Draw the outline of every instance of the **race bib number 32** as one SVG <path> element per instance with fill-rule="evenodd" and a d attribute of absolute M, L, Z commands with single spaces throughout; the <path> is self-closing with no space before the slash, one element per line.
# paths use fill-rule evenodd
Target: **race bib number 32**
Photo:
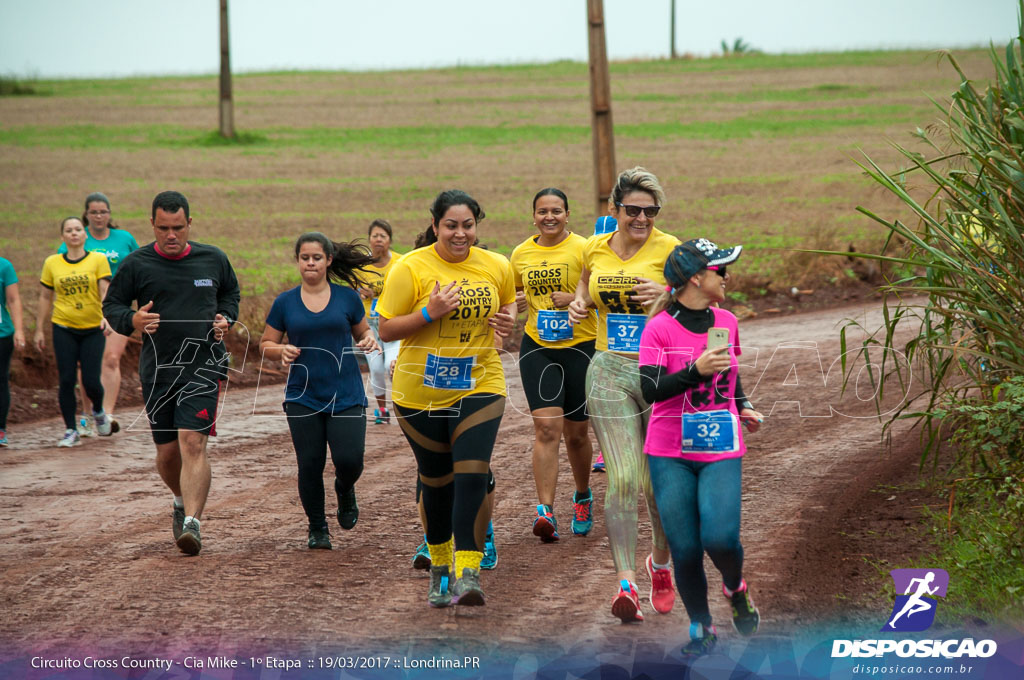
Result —
<path fill-rule="evenodd" d="M 723 453 L 735 451 L 739 448 L 737 418 L 733 413 L 727 410 L 716 410 L 702 412 L 682 414 L 682 444 L 681 448 L 683 452 L 710 453 Z"/>
<path fill-rule="evenodd" d="M 568 316 L 568 311 L 544 310 L 539 310 L 537 317 L 537 327 L 538 335 L 542 341 L 552 342 L 565 340 L 569 340 L 573 338 L 573 328 Z"/>
<path fill-rule="evenodd" d="M 647 316 L 640 314 L 609 313 L 606 320 L 607 328 L 607 342 L 609 350 L 620 352 L 639 352 L 640 340 L 646 321 Z"/>
<path fill-rule="evenodd" d="M 472 390 L 475 383 L 472 377 L 472 369 L 475 364 L 476 357 L 444 357 L 428 354 L 426 360 L 423 385 L 437 389 L 458 390 Z"/>

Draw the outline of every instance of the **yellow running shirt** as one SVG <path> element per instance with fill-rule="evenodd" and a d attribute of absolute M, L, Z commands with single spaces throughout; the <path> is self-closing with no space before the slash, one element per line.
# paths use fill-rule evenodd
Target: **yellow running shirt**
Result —
<path fill-rule="evenodd" d="M 591 237 L 587 242 L 583 252 L 584 265 L 590 273 L 588 291 L 599 313 L 595 348 L 599 350 L 628 354 L 637 354 L 639 350 L 639 340 L 646 321 L 646 310 L 642 305 L 628 302 L 629 295 L 636 282 L 636 277 L 648 278 L 665 286 L 664 265 L 671 252 L 680 242 L 676 237 L 654 228 L 647 241 L 635 255 L 624 261 L 611 249 L 609 242 L 616 232 Z"/>
<path fill-rule="evenodd" d="M 400 255 L 390 250 L 390 259 L 387 265 L 381 267 L 371 264 L 358 274 L 363 280 L 367 287 L 373 291 L 373 297 L 368 299 L 362 299 L 366 316 L 371 317 L 373 309 L 373 302 L 380 297 L 383 290 L 385 280 L 388 273 L 399 259 Z"/>
<path fill-rule="evenodd" d="M 554 348 L 570 347 L 595 338 L 596 328 L 595 314 L 591 314 L 586 321 L 574 326 L 568 322 L 568 308 L 556 309 L 551 298 L 551 292 L 560 291 L 573 294 L 581 276 L 583 251 L 588 239 L 571 232 L 560 244 L 548 247 L 539 245 L 535 234 L 515 248 L 510 258 L 515 278 L 515 287 L 524 289 L 529 306 L 527 323 L 525 331 L 538 345 Z"/>
<path fill-rule="evenodd" d="M 45 260 L 40 280 L 43 285 L 54 291 L 52 322 L 62 326 L 78 329 L 88 329 L 100 326 L 103 318 L 101 302 L 98 286 L 98 280 L 112 278 L 108 259 L 101 253 L 88 252 L 82 259 L 72 263 L 67 260 L 65 254 L 53 254 Z"/>
<path fill-rule="evenodd" d="M 394 402 L 404 407 L 431 410 L 450 406 L 467 395 L 483 393 L 506 395 L 506 385 L 500 356 L 495 348 L 493 329 L 486 323 L 503 306 L 515 302 L 515 290 L 511 265 L 504 256 L 472 246 L 466 260 L 459 263 L 448 263 L 436 253 L 434 245 L 407 252 L 392 268 L 376 310 L 381 317 L 389 319 L 411 313 L 419 313 L 427 304 L 436 283 L 443 287 L 454 281 L 462 288 L 460 308 L 424 326 L 411 336 L 402 339 L 393 380 L 392 392 Z"/>

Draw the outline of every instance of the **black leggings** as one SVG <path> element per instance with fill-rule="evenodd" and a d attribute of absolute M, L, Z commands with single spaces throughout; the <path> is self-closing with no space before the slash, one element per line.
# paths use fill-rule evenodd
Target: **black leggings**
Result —
<path fill-rule="evenodd" d="M 476 394 L 465 397 L 451 407 L 427 411 L 395 406 L 399 422 L 416 458 L 421 485 L 420 508 L 428 543 L 435 545 L 446 543 L 454 534 L 455 550 L 482 552 L 489 518 L 484 503 L 490 478 L 490 459 L 504 410 L 505 397 L 493 394 Z"/>
<path fill-rule="evenodd" d="M 0 431 L 6 431 L 6 423 L 10 405 L 10 392 L 9 385 L 10 367 L 14 346 L 13 335 L 0 337 Z"/>
<path fill-rule="evenodd" d="M 334 492 L 339 495 L 351 490 L 363 471 L 366 423 L 364 406 L 353 406 L 332 416 L 329 412 L 319 412 L 298 403 L 286 402 L 284 406 L 298 464 L 298 487 L 300 499 L 311 528 L 319 529 L 326 526 L 323 474 L 326 463 L 326 452 L 329 445 L 335 470 Z"/>
<path fill-rule="evenodd" d="M 102 411 L 104 391 L 100 378 L 102 365 L 102 358 L 105 346 L 105 336 L 99 327 L 88 329 L 75 329 L 53 324 L 53 345 L 59 376 L 59 405 L 66 429 L 76 428 L 76 401 L 75 388 L 77 380 L 76 370 L 80 365 L 81 369 L 83 387 L 87 396 L 92 403 L 92 409 L 95 414 Z"/>

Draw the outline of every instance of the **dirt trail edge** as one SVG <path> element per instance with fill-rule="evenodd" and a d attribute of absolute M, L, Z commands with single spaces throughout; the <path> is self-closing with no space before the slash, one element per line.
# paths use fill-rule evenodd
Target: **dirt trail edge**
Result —
<path fill-rule="evenodd" d="M 410 558 L 421 537 L 414 501 L 415 463 L 397 425 L 367 427 L 366 468 L 357 488 L 361 514 L 357 528 L 345 533 L 332 520 L 333 552 L 306 549 L 305 519 L 297 498 L 294 455 L 280 405 L 283 386 L 228 391 L 211 453 L 214 481 L 203 522 L 204 551 L 193 559 L 179 553 L 171 539 L 170 496 L 154 471 L 154 453 L 144 416 L 131 424 L 127 410 L 118 414 L 127 431 L 71 449 L 54 449 L 61 427 L 57 419 L 17 427 L 11 449 L 0 450 L 0 644 L 5 657 L 87 650 L 93 653 L 247 655 L 280 650 L 316 652 L 344 647 L 393 652 L 453 649 L 512 654 L 519 650 L 626 649 L 645 643 L 673 645 L 684 639 L 688 622 L 680 601 L 670 615 L 655 615 L 644 598 L 645 623 L 625 626 L 609 614 L 615 579 L 603 521 L 604 475 L 594 474 L 595 528 L 589 537 L 564 536 L 557 544 L 543 545 L 530 533 L 536 500 L 530 460 L 533 432 L 513 357 L 505 357 L 510 396 L 493 462 L 498 485 L 495 523 L 499 555 L 497 570 L 483 574 L 486 607 L 431 610 L 426 606 L 427 576 L 410 568 Z M 859 317 L 870 326 L 880 318 L 877 310 L 848 307 L 774 319 L 752 319 L 740 325 L 744 385 L 758 409 L 769 415 L 761 432 L 747 437 L 749 451 L 744 462 L 743 533 L 747 578 L 763 614 L 763 634 L 788 634 L 813 621 L 853 618 L 882 581 L 864 559 L 900 559 L 910 514 L 903 499 L 875 493 L 877 486 L 914 479 L 918 461 L 917 434 L 896 427 L 892 446 L 883 446 L 872 403 L 859 399 L 871 391 L 864 376 L 845 396 L 839 394 L 838 329 L 844 318 Z M 713 614 L 725 638 L 733 637 L 726 602 L 718 593 L 717 572 L 708 564 Z M 567 529 L 570 518 L 571 477 L 563 454 L 555 513 Z M 642 529 L 637 564 L 641 566 L 650 544 L 649 531 Z M 639 588 L 646 597 L 650 583 L 640 567 Z M 337 504 L 328 492 L 328 518 Z"/>

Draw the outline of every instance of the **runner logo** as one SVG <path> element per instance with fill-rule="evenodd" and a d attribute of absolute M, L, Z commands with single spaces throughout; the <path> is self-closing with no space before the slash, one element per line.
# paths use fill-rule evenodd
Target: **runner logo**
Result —
<path fill-rule="evenodd" d="M 892 612 L 882 631 L 916 632 L 925 630 L 931 626 L 934 620 L 938 601 L 931 596 L 945 597 L 949 581 L 949 574 L 944 569 L 895 569 L 890 572 L 897 592 Z"/>
<path fill-rule="evenodd" d="M 201 419 L 208 420 L 210 419 L 207 409 L 204 408 L 196 414 L 196 417 Z"/>

